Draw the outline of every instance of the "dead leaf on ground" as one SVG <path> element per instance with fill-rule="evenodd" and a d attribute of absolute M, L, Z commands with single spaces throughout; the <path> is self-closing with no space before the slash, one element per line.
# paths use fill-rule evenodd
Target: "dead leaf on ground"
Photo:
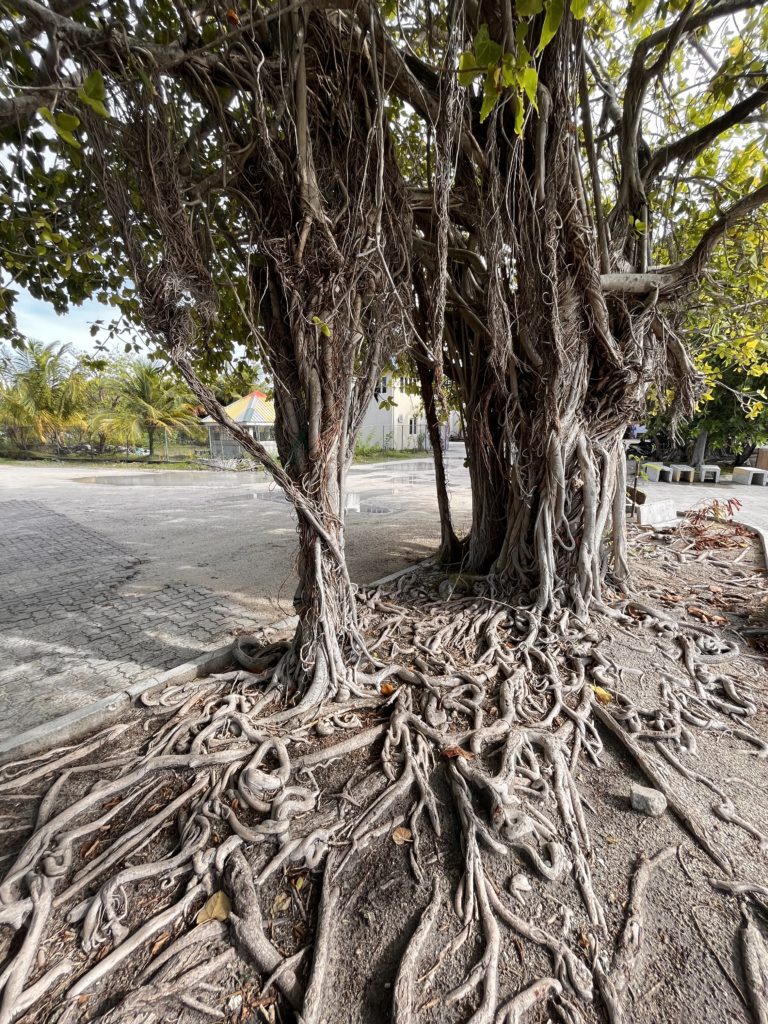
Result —
<path fill-rule="evenodd" d="M 151 948 L 151 956 L 154 957 L 165 945 L 171 937 L 170 932 L 162 932 Z"/>
<path fill-rule="evenodd" d="M 475 755 L 470 751 L 468 751 L 459 746 L 450 746 L 443 749 L 441 752 L 444 757 L 448 759 L 461 758 L 468 760 L 473 759 Z"/>
<path fill-rule="evenodd" d="M 86 862 L 91 859 L 98 849 L 100 844 L 100 839 L 96 838 L 89 844 L 84 844 L 79 851 L 82 858 Z"/>
<path fill-rule="evenodd" d="M 390 682 L 386 682 L 381 685 L 380 689 L 381 695 L 388 696 L 394 693 L 397 687 L 392 683 Z"/>
<path fill-rule="evenodd" d="M 231 911 L 231 904 L 229 898 L 223 890 L 217 890 L 208 899 L 198 914 L 195 922 L 200 925 L 212 920 L 223 921 L 227 920 Z"/>
<path fill-rule="evenodd" d="M 289 893 L 281 891 L 276 896 L 271 908 L 270 914 L 274 918 L 277 914 L 286 910 L 291 904 L 291 897 Z"/>
<path fill-rule="evenodd" d="M 396 845 L 403 845 L 413 841 L 413 835 L 411 830 L 404 826 L 398 826 L 393 831 L 392 838 Z"/>

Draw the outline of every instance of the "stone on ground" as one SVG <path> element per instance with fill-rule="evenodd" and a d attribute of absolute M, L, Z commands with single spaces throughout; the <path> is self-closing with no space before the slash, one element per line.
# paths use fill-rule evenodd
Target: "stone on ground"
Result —
<path fill-rule="evenodd" d="M 667 799 L 663 793 L 653 788 L 632 784 L 630 791 L 630 796 L 632 808 L 644 814 L 651 816 L 659 816 L 663 814 L 667 807 Z"/>

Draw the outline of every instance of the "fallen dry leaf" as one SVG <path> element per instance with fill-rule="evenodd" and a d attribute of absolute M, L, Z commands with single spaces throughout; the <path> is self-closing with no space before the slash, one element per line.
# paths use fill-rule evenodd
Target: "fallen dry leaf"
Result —
<path fill-rule="evenodd" d="M 164 931 L 151 947 L 151 956 L 154 957 L 160 951 L 170 938 L 170 932 Z"/>
<path fill-rule="evenodd" d="M 228 918 L 231 911 L 231 904 L 229 899 L 225 892 L 221 890 L 217 890 L 208 899 L 198 914 L 195 922 L 199 925 L 212 920 L 224 921 Z"/>
<path fill-rule="evenodd" d="M 441 752 L 444 757 L 448 759 L 461 758 L 469 760 L 474 758 L 474 754 L 458 746 L 450 746 L 443 749 Z"/>
<path fill-rule="evenodd" d="M 291 898 L 289 893 L 280 891 L 276 896 L 271 908 L 271 916 L 274 917 L 289 907 L 291 903 Z"/>
<path fill-rule="evenodd" d="M 381 685 L 380 691 L 383 696 L 388 696 L 395 692 L 396 686 L 390 682 L 386 682 Z"/>
<path fill-rule="evenodd" d="M 413 837 L 411 830 L 404 826 L 397 826 L 392 833 L 392 838 L 396 845 L 403 845 L 412 841 Z"/>

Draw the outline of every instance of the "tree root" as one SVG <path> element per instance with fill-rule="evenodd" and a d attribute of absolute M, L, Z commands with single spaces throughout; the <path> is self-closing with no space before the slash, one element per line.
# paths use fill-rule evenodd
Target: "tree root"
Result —
<path fill-rule="evenodd" d="M 347 692 L 322 705 L 280 706 L 279 665 L 256 674 L 239 670 L 153 697 L 138 741 L 125 728 L 108 730 L 81 745 L 7 767 L 0 782 L 0 799 L 16 806 L 26 791 L 43 788 L 36 824 L 0 883 L 0 928 L 18 935 L 0 974 L 0 1024 L 36 1019 L 37 1009 L 54 999 L 64 1008 L 62 1021 L 99 1020 L 163 1019 L 173 1005 L 213 1021 L 222 1012 L 193 989 L 240 958 L 307 1024 L 320 1024 L 337 998 L 329 979 L 345 912 L 345 879 L 362 853 L 392 839 L 405 845 L 413 876 L 432 892 L 400 960 L 392 993 L 392 1021 L 409 1024 L 425 1006 L 422 989 L 441 984 L 445 1020 L 511 1024 L 542 1011 L 571 1024 L 598 1013 L 614 1024 L 631 1018 L 626 999 L 637 969 L 644 928 L 644 896 L 655 868 L 672 857 L 673 845 L 636 865 L 623 927 L 613 940 L 594 875 L 599 859 L 589 822 L 593 808 L 579 789 L 581 759 L 600 766 L 605 731 L 661 793 L 681 825 L 727 878 L 712 883 L 765 909 L 767 887 L 735 878 L 735 861 L 712 836 L 712 827 L 680 792 L 676 778 L 715 797 L 711 813 L 747 843 L 765 843 L 762 830 L 739 811 L 724 787 L 691 766 L 701 734 L 725 735 L 759 748 L 765 741 L 749 726 L 758 702 L 713 668 L 717 644 L 690 638 L 668 615 L 653 621 L 653 609 L 638 603 L 641 630 L 657 627 L 679 648 L 679 660 L 659 672 L 655 694 L 642 674 L 619 665 L 602 650 L 596 630 L 563 613 L 553 624 L 536 611 L 511 608 L 481 588 L 446 603 L 434 598 L 435 583 L 398 581 L 391 595 L 362 595 L 359 623 L 383 663 L 349 672 Z M 268 893 L 284 892 L 308 922 L 308 911 L 291 879 L 308 877 L 325 862 L 310 969 L 304 966 L 307 943 L 279 943 L 263 910 Z M 756 1019 L 765 1020 L 764 951 L 755 922 L 747 915 L 742 933 L 742 958 Z M 451 900 L 445 899 L 448 876 L 433 867 L 458 836 L 463 868 Z M 550 967 L 511 977 L 506 952 L 510 946 L 549 960 Z M 224 890 L 232 902 L 225 919 L 188 927 L 211 895 Z M 111 979 L 133 972 L 135 990 L 107 1000 Z M 562 925 L 535 919 L 534 908 L 561 905 Z M 73 938 L 55 959 L 50 941 L 64 926 Z M 511 863 L 524 865 L 510 883 L 511 905 L 499 880 Z M 419 977 L 420 963 L 429 953 L 432 966 Z M 451 936 L 438 948 L 435 935 L 448 929 Z"/>

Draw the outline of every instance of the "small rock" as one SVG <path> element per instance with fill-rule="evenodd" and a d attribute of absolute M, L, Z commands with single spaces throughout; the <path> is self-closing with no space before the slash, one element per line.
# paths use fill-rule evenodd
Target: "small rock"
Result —
<path fill-rule="evenodd" d="M 659 816 L 663 814 L 667 807 L 667 799 L 663 793 L 653 788 L 632 784 L 630 791 L 631 808 L 650 816 Z"/>
<path fill-rule="evenodd" d="M 227 1009 L 233 1013 L 239 1013 L 242 1008 L 243 1002 L 243 998 L 241 994 L 232 995 L 227 1002 Z"/>
<path fill-rule="evenodd" d="M 522 873 L 518 873 L 511 878 L 510 883 L 510 890 L 514 892 L 530 892 L 532 887 L 526 875 Z"/>

